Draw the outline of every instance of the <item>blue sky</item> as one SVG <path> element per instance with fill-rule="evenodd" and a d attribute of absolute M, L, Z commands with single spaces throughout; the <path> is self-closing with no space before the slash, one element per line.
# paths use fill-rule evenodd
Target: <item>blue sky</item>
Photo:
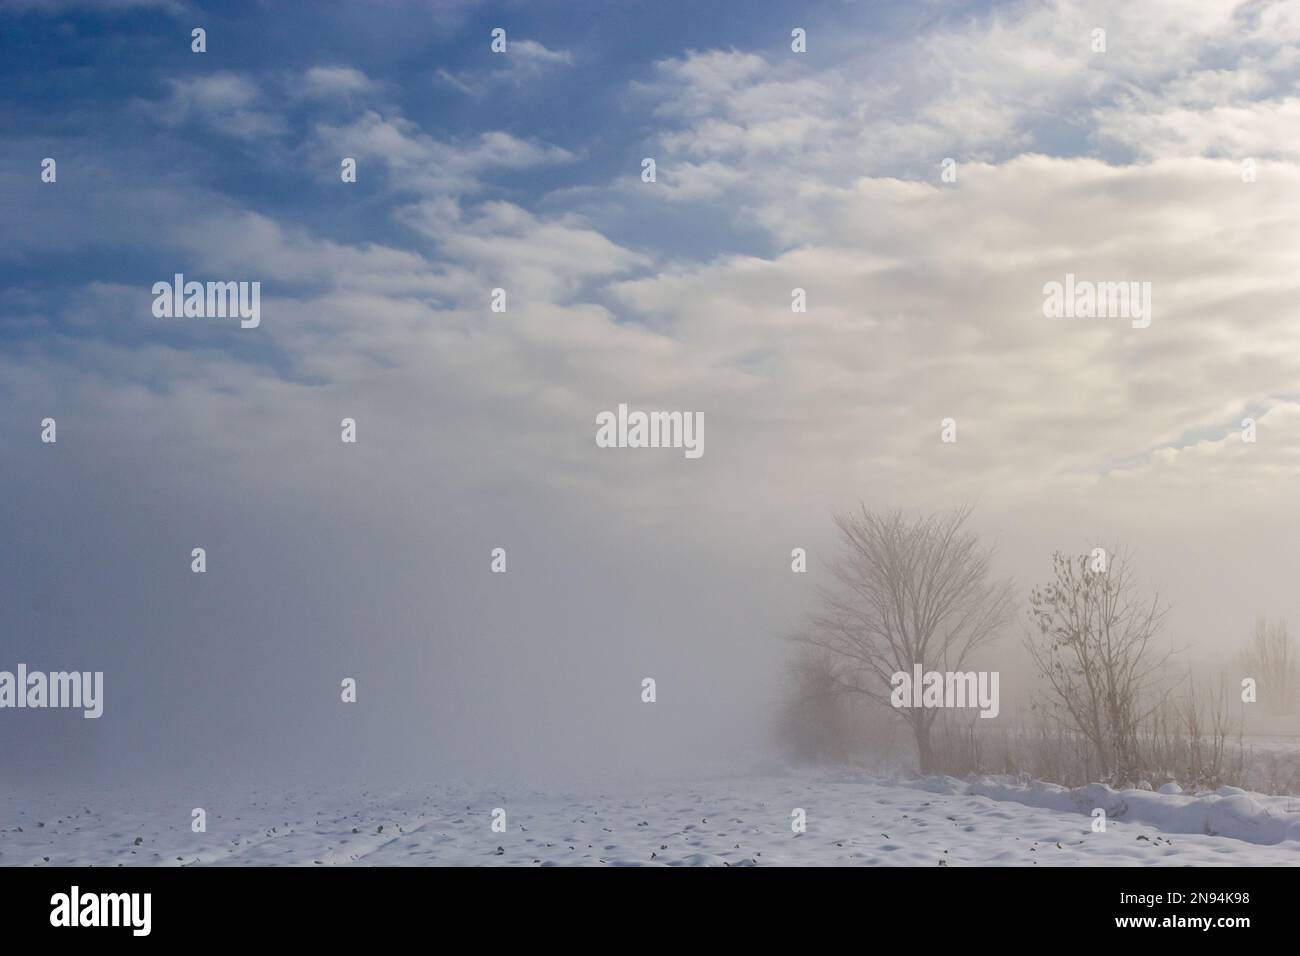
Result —
<path fill-rule="evenodd" d="M 186 218 L 184 193 L 199 190 L 343 242 L 408 243 L 411 236 L 392 220 L 393 193 L 364 165 L 359 183 L 341 198 L 332 154 L 304 157 L 297 147 L 331 104 L 291 97 L 300 74 L 312 67 L 347 66 L 382 84 L 384 101 L 431 135 L 452 140 L 490 129 L 571 149 L 570 162 L 485 176 L 475 195 L 533 204 L 551 190 L 576 183 L 606 180 L 639 157 L 636 140 L 645 123 L 620 104 L 628 83 L 649 74 L 653 60 L 707 26 L 708 15 L 676 16 L 670 7 L 629 5 L 625 14 L 595 5 L 567 4 L 540 13 L 523 3 L 495 11 L 468 4 L 385 4 L 382 17 L 365 7 L 337 3 L 289 16 L 266 4 L 237 3 L 180 8 L 77 5 L 8 13 L 0 44 L 5 128 L 62 161 L 58 195 L 42 194 L 16 168 L 34 158 L 10 153 L 10 184 L 51 219 L 50 233 L 18 251 L 12 245 L 0 264 L 5 286 L 20 286 L 52 307 L 80 281 L 146 282 L 163 250 L 143 236 L 120 236 L 116 213 L 102 212 L 104 196 L 169 183 L 177 192 L 176 218 Z M 280 130 L 256 143 L 198 119 L 159 125 L 156 104 L 166 101 L 171 82 L 234 74 L 276 87 L 280 99 L 272 109 Z M 513 38 L 580 52 L 569 63 L 527 84 L 504 83 L 489 93 L 474 95 L 438 78 L 439 70 L 473 79 L 506 68 L 487 48 L 490 30 L 504 22 Z M 189 51 L 189 30 L 200 23 L 209 32 L 209 52 L 201 57 Z M 6 322 L 5 336 L 22 336 L 23 328 Z M 757 34 L 762 19 L 741 24 Z"/>
<path fill-rule="evenodd" d="M 664 125 L 653 92 L 637 92 L 637 85 L 654 81 L 656 62 L 698 50 L 753 50 L 769 54 L 787 70 L 799 68 L 788 53 L 790 23 L 810 29 L 819 63 L 885 54 L 898 34 L 981 12 L 977 5 L 741 3 L 737 4 L 652 3 L 481 4 L 477 3 L 313 4 L 310 13 L 267 4 L 31 4 L 7 11 L 0 46 L 4 125 L 25 149 L 7 156 L 7 189 L 20 192 L 15 209 L 47 222 L 0 259 L 0 278 L 46 297 L 67 291 L 70 281 L 142 282 L 163 250 L 144 235 L 121 235 L 120 222 L 133 190 L 171 187 L 183 218 L 187 193 L 203 193 L 341 242 L 410 245 L 412 236 L 392 216 L 409 191 L 363 167 L 359 182 L 341 197 L 333 155 L 305 151 L 313 125 L 332 115 L 374 104 L 439 140 L 460 141 L 490 130 L 568 151 L 565 161 L 483 171 L 474 186 L 473 202 L 500 198 L 531 208 L 565 209 L 573 203 L 566 190 L 605 184 L 636 170 Z M 771 237 L 701 205 L 666 210 L 591 208 L 611 239 L 641 248 L 664 246 L 701 257 L 728 252 L 772 251 Z M 233 77 L 258 85 L 258 112 L 276 125 L 263 135 L 244 137 L 199 112 L 164 122 L 174 84 Z M 302 98 L 302 75 L 313 67 L 359 70 L 373 86 L 368 93 Z M 516 79 L 520 66 L 489 52 L 490 31 L 504 26 L 511 40 L 539 44 L 558 58 Z M 19 171 L 33 149 L 60 159 L 60 188 L 55 196 Z M 208 53 L 190 52 L 188 32 L 197 24 L 208 30 Z M 906 174 L 922 168 L 910 158 L 896 165 Z M 8 323 L 5 336 L 23 334 Z"/>
<path fill-rule="evenodd" d="M 169 14 L 165 9 L 72 7 L 59 15 L 40 10 L 7 15 L 2 39 L 5 125 L 12 131 L 88 149 L 130 163 L 113 171 L 125 182 L 188 181 L 343 238 L 354 238 L 359 225 L 377 242 L 395 236 L 387 216 L 375 208 L 379 182 L 363 174 L 350 204 L 370 209 L 370 217 L 355 221 L 331 199 L 333 183 L 320 180 L 333 169 L 324 156 L 316 173 L 289 165 L 266 167 L 264 151 L 197 122 L 161 130 L 146 107 L 167 97 L 169 81 L 231 72 L 267 80 L 291 94 L 296 75 L 312 67 L 350 66 L 384 86 L 384 98 L 424 131 L 441 138 L 465 137 L 489 128 L 571 149 L 573 161 L 522 174 L 494 176 L 481 193 L 532 202 L 553 188 L 608 180 L 638 161 L 650 121 L 625 99 L 629 83 L 650 78 L 656 59 L 722 41 L 742 47 L 785 45 L 784 34 L 773 30 L 768 14 L 780 4 L 747 3 L 753 18 L 725 18 L 713 5 L 580 3 L 553 5 L 381 4 L 382 16 L 366 5 L 324 4 L 307 15 L 287 15 L 273 5 L 231 2 Z M 439 79 L 439 70 L 476 82 L 509 66 L 488 50 L 490 30 L 503 25 L 513 40 L 529 40 L 570 55 L 571 61 L 527 83 L 501 83 L 478 97 Z M 282 98 L 274 110 L 286 127 L 273 146 L 291 146 L 322 113 L 322 104 Z M 201 21 L 209 33 L 209 53 L 199 57 L 189 51 L 188 30 Z M 66 183 L 81 186 L 75 165 L 67 164 Z"/>

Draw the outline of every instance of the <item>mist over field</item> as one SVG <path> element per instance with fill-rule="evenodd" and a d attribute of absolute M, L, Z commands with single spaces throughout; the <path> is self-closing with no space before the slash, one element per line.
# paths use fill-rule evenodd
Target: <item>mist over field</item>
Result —
<path fill-rule="evenodd" d="M 641 824 L 638 781 L 721 780 L 777 772 L 845 803 L 862 773 L 909 780 L 946 801 L 978 797 L 1035 807 L 1046 835 L 1077 807 L 1050 787 L 1259 795 L 1240 819 L 1278 818 L 1300 791 L 1300 536 L 1300 325 L 1300 100 L 1295 93 L 1300 3 L 1237 1 L 733 4 L 401 2 L 297 8 L 255 4 L 22 2 L 0 10 L 0 209 L 0 663 L 0 670 L 103 672 L 103 716 L 72 709 L 0 707 L 0 783 L 9 792 L 79 794 L 132 786 L 188 809 L 203 787 L 404 787 L 435 780 L 450 804 L 478 800 L 477 785 L 537 787 L 541 806 L 569 788 L 628 788 L 627 825 Z M 960 668 L 940 653 L 967 619 L 938 618 L 925 659 L 891 663 L 1000 674 L 998 716 L 943 712 L 929 764 L 905 714 L 862 693 L 864 658 L 829 640 L 811 678 L 798 639 L 844 593 L 842 515 L 899 516 L 900 528 L 961 513 L 985 581 L 1008 601 Z M 1093 734 L 1034 664 L 1031 592 L 1054 579 L 1053 554 L 1077 561 L 1122 555 L 1134 603 L 1163 611 L 1146 638 L 1153 676 Z M 601 447 L 600 416 L 621 407 L 703 416 L 698 458 L 671 447 Z M 259 318 L 172 314 L 167 283 L 260 283 Z M 908 564 L 924 534 L 898 553 L 866 552 L 854 580 L 944 580 Z M 861 616 L 851 640 L 916 642 Z M 746 787 L 724 782 L 710 799 L 742 816 Z M 1074 297 L 1075 283 L 1124 286 L 1124 301 Z M 1069 317 L 1051 317 L 1051 283 L 1071 290 Z M 1279 828 L 1252 843 L 1282 848 L 1300 832 Z M 428 826 L 433 813 L 411 796 L 407 825 Z M 731 837 L 682 856 L 722 859 Z M 354 804 L 333 795 L 345 837 Z M 928 844 L 897 861 L 933 864 Z"/>

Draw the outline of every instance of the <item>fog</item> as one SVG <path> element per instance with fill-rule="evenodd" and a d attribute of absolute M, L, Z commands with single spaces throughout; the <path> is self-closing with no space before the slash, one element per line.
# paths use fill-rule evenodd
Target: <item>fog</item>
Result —
<path fill-rule="evenodd" d="M 524 463 L 504 481 L 487 475 L 479 488 L 449 487 L 423 450 L 367 434 L 363 415 L 357 445 L 344 445 L 325 416 L 295 426 L 320 432 L 302 457 L 246 433 L 238 463 L 203 446 L 204 433 L 177 444 L 146 440 L 148 416 L 174 414 L 160 395 L 110 429 L 97 409 L 60 408 L 58 444 L 45 446 L 11 425 L 5 435 L 3 597 L 8 668 L 103 670 L 106 715 L 87 721 L 76 711 L 9 711 L 1 728 L 9 782 L 102 782 L 120 779 L 400 779 L 482 774 L 619 776 L 727 765 L 771 751 L 787 638 L 814 607 L 825 560 L 836 548 L 830 511 L 856 506 L 948 507 L 854 488 L 846 476 L 808 476 L 797 495 L 732 479 L 707 456 L 695 480 L 704 488 L 648 508 L 641 499 L 661 469 L 695 467 L 681 458 L 604 469 L 611 453 L 591 447 L 588 469 L 610 476 L 603 492 L 590 493 L 575 473 L 572 490 L 541 488 Z M 1164 634 L 1190 657 L 1239 650 L 1257 613 L 1287 614 L 1292 544 L 1276 530 L 1286 523 L 1243 502 L 1186 516 L 1139 508 L 1122 497 L 1012 508 L 988 494 L 973 518 L 984 540 L 996 547 L 998 572 L 1015 580 L 1022 613 L 1029 586 L 1046 579 L 1052 550 L 1085 551 L 1096 542 L 1120 541 L 1134 553 L 1138 576 L 1172 606 Z M 1016 671 L 1021 627 L 1017 621 L 986 658 L 994 668 Z M 808 549 L 809 574 L 791 573 L 792 547 Z M 207 549 L 207 572 L 191 573 L 191 547 Z M 507 573 L 491 573 L 491 550 L 506 548 Z M 340 681 L 357 680 L 357 703 L 341 702 Z M 656 680 L 657 701 L 642 703 L 641 680 Z M 1026 688 L 1004 681 L 1004 695 L 1023 700 Z M 764 476 L 800 475 L 797 461 Z M 705 506 L 714 495 L 731 500 L 717 512 Z M 40 421 L 34 404 L 19 420 Z"/>
<path fill-rule="evenodd" d="M 1159 640 L 1187 661 L 1216 667 L 1240 651 L 1258 614 L 1300 622 L 1297 476 L 1300 148 L 1275 125 L 1295 104 L 1267 92 L 1294 88 L 1293 36 L 1225 3 L 1134 12 L 1125 5 L 942 5 L 923 23 L 828 4 L 809 12 L 810 53 L 789 52 L 786 16 L 774 5 L 733 33 L 674 34 L 690 16 L 653 18 L 637 51 L 545 4 L 511 22 L 518 55 L 487 61 L 488 13 L 465 3 L 419 34 L 426 7 L 410 3 L 360 33 L 338 12 L 320 14 L 306 41 L 268 51 L 210 10 L 212 35 L 243 40 L 191 54 L 188 23 L 153 7 L 78 17 L 75 4 L 35 4 L 6 14 L 8 151 L 0 161 L 0 202 L 14 225 L 0 240 L 0 669 L 103 671 L 105 713 L 6 709 L 0 716 L 0 776 L 7 786 L 87 786 L 115 781 L 550 778 L 657 775 L 783 759 L 777 734 L 793 634 L 809 619 L 838 545 L 832 515 L 861 505 L 925 515 L 967 505 L 998 576 L 1013 581 L 1017 614 L 984 657 L 1011 700 L 1031 694 L 1021 641 L 1028 590 L 1050 575 L 1052 553 L 1124 548 L 1142 588 L 1170 606 Z M 206 281 L 260 282 L 261 323 L 152 314 L 150 287 L 178 273 Z M 671 448 L 598 447 L 597 417 L 622 405 L 704 416 L 703 456 Z M 1121 317 L 1048 318 L 1044 287 L 1074 273 L 1090 281 L 1149 283 L 1152 310 L 1140 325 Z M 1102 19 L 1117 42 L 1099 60 L 1086 39 Z M 1229 84 L 1221 64 L 1247 65 L 1258 82 Z M 340 178 L 340 157 L 358 159 L 356 182 Z M 42 180 L 42 158 L 58 158 L 58 180 Z M 643 180 L 642 156 L 657 159 L 659 179 Z M 807 573 L 792 572 L 792 549 L 807 551 Z"/>

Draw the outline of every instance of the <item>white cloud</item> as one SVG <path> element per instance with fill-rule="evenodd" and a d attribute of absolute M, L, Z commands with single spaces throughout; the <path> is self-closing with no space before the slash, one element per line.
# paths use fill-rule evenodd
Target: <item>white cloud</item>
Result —
<path fill-rule="evenodd" d="M 549 49 L 539 42 L 529 39 L 510 41 L 507 56 L 521 60 L 527 64 L 551 65 L 560 64 L 568 65 L 573 63 L 572 52 L 561 50 L 553 50 Z"/>
<path fill-rule="evenodd" d="M 379 86 L 361 71 L 354 68 L 342 66 L 319 66 L 310 68 L 303 74 L 300 84 L 301 91 L 306 95 L 314 97 L 331 97 L 348 94 L 359 94 L 373 92 Z"/>
<path fill-rule="evenodd" d="M 489 90 L 506 85 L 518 86 L 535 83 L 547 72 L 556 67 L 573 65 L 573 53 L 565 50 L 551 50 L 539 42 L 527 39 L 509 39 L 506 52 L 492 54 L 492 69 L 454 73 L 441 67 L 435 74 L 440 81 L 470 96 L 479 97 L 485 95 Z"/>
<path fill-rule="evenodd" d="M 281 134 L 285 128 L 281 119 L 266 107 L 266 101 L 256 82 L 244 76 L 227 71 L 207 76 L 170 81 L 170 95 L 159 104 L 147 104 L 146 108 L 155 113 L 162 121 L 173 125 L 192 120 L 199 120 L 219 132 L 236 138 L 247 139 Z"/>
<path fill-rule="evenodd" d="M 321 124 L 315 129 L 315 140 L 325 152 L 356 157 L 359 162 L 374 160 L 385 169 L 390 187 L 403 191 L 436 193 L 474 190 L 484 176 L 494 171 L 525 168 L 569 161 L 572 155 L 563 148 L 527 141 L 500 131 L 485 132 L 467 140 L 452 142 L 436 139 L 400 115 L 385 115 L 373 110 L 368 110 L 356 120 L 339 125 Z"/>

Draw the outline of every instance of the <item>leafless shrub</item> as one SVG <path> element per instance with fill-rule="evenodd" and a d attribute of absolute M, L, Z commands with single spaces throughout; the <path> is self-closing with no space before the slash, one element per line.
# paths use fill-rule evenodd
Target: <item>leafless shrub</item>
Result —
<path fill-rule="evenodd" d="M 1045 585 L 1031 591 L 1027 649 L 1049 692 L 1043 711 L 1079 737 L 1101 782 L 1135 782 L 1142 762 L 1138 744 L 1141 725 L 1157 711 L 1165 697 L 1159 682 L 1169 656 L 1154 644 L 1163 614 L 1157 597 L 1141 598 L 1126 557 L 1118 553 L 1098 567 L 1090 554 L 1072 560 L 1058 552 L 1053 557 L 1053 578 Z"/>
<path fill-rule="evenodd" d="M 853 750 L 854 727 L 845 699 L 845 691 L 836 680 L 833 662 L 827 655 L 806 650 L 793 655 L 787 666 L 787 685 L 784 705 L 779 722 L 778 731 L 781 742 L 787 753 L 796 759 L 817 762 L 836 762 L 848 760 Z"/>

